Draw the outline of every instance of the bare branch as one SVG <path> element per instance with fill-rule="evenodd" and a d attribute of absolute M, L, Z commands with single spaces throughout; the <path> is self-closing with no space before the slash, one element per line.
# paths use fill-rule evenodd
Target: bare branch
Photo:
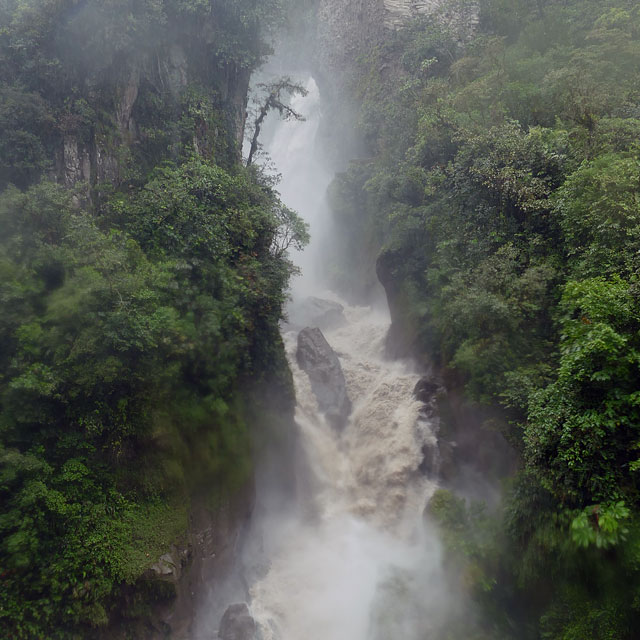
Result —
<path fill-rule="evenodd" d="M 284 96 L 288 96 L 292 97 L 296 95 L 306 96 L 309 93 L 305 87 L 286 76 L 279 79 L 276 82 L 259 84 L 258 87 L 265 95 L 259 108 L 256 115 L 249 153 L 247 160 L 247 166 L 251 165 L 259 148 L 259 138 L 264 121 L 268 114 L 272 110 L 276 110 L 284 120 L 292 120 L 305 121 L 304 116 L 296 111 L 288 104 L 284 100 Z"/>

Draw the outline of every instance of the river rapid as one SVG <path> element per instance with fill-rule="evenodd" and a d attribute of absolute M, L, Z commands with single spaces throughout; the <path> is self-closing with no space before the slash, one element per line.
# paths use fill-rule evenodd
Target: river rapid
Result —
<path fill-rule="evenodd" d="M 370 308 L 345 306 L 345 326 L 325 332 L 325 337 L 340 359 L 353 409 L 346 428 L 340 433 L 330 426 L 320 412 L 307 375 L 296 363 L 297 331 L 286 331 L 285 338 L 297 394 L 296 418 L 308 476 L 298 509 L 284 521 L 265 529 L 268 571 L 250 586 L 252 612 L 260 626 L 264 640 L 379 640 L 395 638 L 415 639 L 428 637 L 429 619 L 423 599 L 432 584 L 439 582 L 439 552 L 437 542 L 425 527 L 422 514 L 427 501 L 436 485 L 421 469 L 425 452 L 437 448 L 433 422 L 421 414 L 422 404 L 414 398 L 413 390 L 420 377 L 407 362 L 390 362 L 383 357 L 388 318 Z"/>
<path fill-rule="evenodd" d="M 332 239 L 324 195 L 333 174 L 313 152 L 321 116 L 321 100 L 314 80 L 307 78 L 308 97 L 295 97 L 294 107 L 306 116 L 305 122 L 272 122 L 266 147 L 282 178 L 279 189 L 285 203 L 299 212 L 309 224 L 313 240 L 303 255 L 295 257 L 303 274 L 292 282 L 291 318 L 282 330 L 297 395 L 296 421 L 299 431 L 299 456 L 290 463 L 295 469 L 296 499 L 283 504 L 267 480 L 257 482 L 257 508 L 239 551 L 239 570 L 235 590 L 218 590 L 217 600 L 204 617 L 207 632 L 215 635 L 225 605 L 246 599 L 262 640 L 426 640 L 435 638 L 448 606 L 438 541 L 424 517 L 424 510 L 437 485 L 437 419 L 412 393 L 421 376 L 411 361 L 392 361 L 385 357 L 385 338 L 391 324 L 385 301 L 371 307 L 353 306 L 324 288 L 321 269 L 323 250 Z M 307 373 L 299 367 L 296 358 L 298 327 L 295 322 L 295 308 L 311 295 L 343 305 L 343 318 L 323 334 L 340 361 L 353 409 L 344 430 L 333 429 L 320 410 Z"/>

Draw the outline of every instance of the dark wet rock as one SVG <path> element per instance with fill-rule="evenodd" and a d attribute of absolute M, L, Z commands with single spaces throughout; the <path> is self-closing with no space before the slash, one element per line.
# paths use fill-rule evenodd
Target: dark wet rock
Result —
<path fill-rule="evenodd" d="M 417 338 L 419 329 L 416 322 L 416 314 L 412 313 L 412 295 L 405 288 L 403 270 L 406 264 L 406 257 L 403 251 L 387 249 L 380 254 L 376 261 L 376 274 L 385 291 L 391 318 L 391 324 L 385 340 L 385 352 L 388 358 L 397 359 L 410 357 L 421 359 L 420 345 Z"/>
<path fill-rule="evenodd" d="M 163 554 L 154 565 L 151 565 L 150 572 L 156 576 L 163 579 L 179 580 L 181 576 L 182 570 L 186 565 L 188 560 L 188 550 L 182 549 L 172 548 L 170 552 Z"/>
<path fill-rule="evenodd" d="M 257 636 L 257 626 L 255 620 L 251 615 L 247 603 L 231 604 L 225 612 L 221 620 L 218 637 L 224 640 L 256 640 Z"/>
<path fill-rule="evenodd" d="M 426 477 L 436 477 L 440 470 L 440 465 L 441 459 L 439 445 L 435 443 L 424 443 L 421 448 L 422 460 L 418 468 L 419 472 Z"/>
<path fill-rule="evenodd" d="M 421 447 L 422 460 L 418 468 L 419 472 L 425 476 L 434 478 L 438 476 L 441 464 L 439 431 L 440 433 L 440 418 L 438 408 L 438 400 L 444 393 L 444 387 L 430 375 L 421 378 L 414 387 L 413 396 L 423 405 L 420 409 L 420 417 L 418 423 L 421 427 L 420 432 L 430 433 L 432 437 L 426 438 Z"/>
<path fill-rule="evenodd" d="M 323 330 L 330 330 L 344 325 L 346 321 L 344 314 L 344 308 L 340 303 L 311 296 L 298 303 L 294 304 L 288 309 L 289 323 L 292 327 L 299 329 L 305 327 L 317 327 Z"/>
<path fill-rule="evenodd" d="M 351 410 L 351 403 L 347 394 L 346 383 L 339 359 L 325 338 L 320 329 L 307 327 L 298 334 L 297 360 L 299 365 L 308 375 L 311 382 L 312 389 L 317 399 L 319 408 L 325 415 L 334 428 L 341 429 L 345 426 Z"/>
<path fill-rule="evenodd" d="M 439 404 L 441 400 L 446 394 L 445 388 L 431 376 L 427 376 L 420 379 L 414 388 L 413 395 L 422 405 L 420 412 L 421 417 L 431 423 L 437 433 L 439 424 Z"/>
<path fill-rule="evenodd" d="M 420 402 L 427 404 L 431 403 L 435 396 L 440 390 L 440 385 L 432 379 L 428 377 L 424 377 L 419 380 L 414 389 L 413 394 Z"/>
<path fill-rule="evenodd" d="M 449 485 L 456 480 L 460 471 L 460 465 L 458 464 L 456 448 L 457 448 L 457 443 L 453 441 L 443 440 L 439 442 L 439 474 L 441 481 Z"/>

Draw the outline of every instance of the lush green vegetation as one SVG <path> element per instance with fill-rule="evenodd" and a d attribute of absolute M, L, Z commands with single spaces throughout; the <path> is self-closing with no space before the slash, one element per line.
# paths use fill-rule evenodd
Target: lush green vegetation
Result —
<path fill-rule="evenodd" d="M 92 637 L 92 628 L 107 625 L 115 611 L 120 618 L 144 615 L 146 603 L 172 597 L 167 584 L 148 580 L 148 570 L 172 544 L 185 541 L 190 497 L 207 486 L 212 501 L 243 485 L 251 473 L 250 410 L 266 384 L 288 404 L 291 381 L 277 329 L 291 267 L 285 248 L 306 242 L 306 228 L 255 170 L 240 166 L 236 130 L 250 71 L 268 51 L 263 34 L 280 16 L 278 2 L 125 0 L 78 2 L 74 0 L 1 0 L 0 7 L 0 502 L 0 636 L 18 639 Z M 69 171 L 70 158 L 89 167 Z M 144 596 L 131 598 L 131 584 Z"/>
<path fill-rule="evenodd" d="M 480 406 L 501 407 L 504 434 L 522 456 L 522 471 L 509 488 L 494 550 L 472 538 L 451 550 L 482 573 L 472 584 L 487 612 L 486 637 L 570 639 L 636 637 L 640 614 L 640 405 L 640 301 L 638 292 L 640 216 L 640 8 L 632 0 L 481 0 L 478 26 L 472 39 L 463 43 L 455 29 L 433 21 L 414 23 L 360 61 L 361 125 L 372 155 L 352 166 L 333 186 L 333 203 L 353 260 L 343 264 L 343 278 L 379 250 L 378 265 L 395 308 L 397 321 L 416 349 L 440 365 L 451 384 L 461 385 Z M 448 534 L 461 539 L 468 523 L 457 502 L 440 498 L 435 511 Z"/>

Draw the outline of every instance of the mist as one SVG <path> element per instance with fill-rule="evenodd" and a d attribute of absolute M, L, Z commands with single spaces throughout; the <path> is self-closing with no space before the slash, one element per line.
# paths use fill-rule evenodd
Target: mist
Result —
<path fill-rule="evenodd" d="M 253 88 L 289 75 L 306 89 L 307 96 L 295 95 L 289 103 L 305 120 L 283 120 L 271 112 L 262 131 L 261 170 L 272 176 L 283 202 L 298 212 L 309 226 L 312 240 L 305 250 L 292 256 L 299 271 L 292 280 L 286 314 L 281 329 L 295 383 L 297 442 L 295 460 L 282 460 L 275 451 L 258 461 L 256 473 L 256 504 L 237 551 L 237 563 L 226 579 L 212 585 L 200 608 L 195 637 L 215 635 L 227 606 L 246 601 L 262 640 L 387 640 L 391 638 L 418 640 L 438 639 L 452 616 L 463 617 L 464 598 L 443 570 L 441 542 L 425 511 L 438 484 L 438 419 L 413 392 L 425 375 L 410 358 L 395 360 L 387 357 L 387 336 L 391 321 L 382 286 L 376 287 L 366 306 L 355 304 L 330 289 L 337 231 L 326 193 L 337 172 L 345 168 L 358 146 L 338 141 L 329 154 L 323 133 L 325 113 L 337 113 L 341 105 L 328 104 L 311 71 L 304 69 L 302 52 L 292 66 L 286 44 L 252 80 Z M 340 362 L 352 408 L 343 429 L 336 429 L 323 413 L 309 377 L 298 362 L 298 335 L 307 326 L 318 326 Z"/>
<path fill-rule="evenodd" d="M 639 298 L 640 251 L 640 4 L 628 0 L 0 0 L 0 502 L 0 634 L 1 638 L 188 640 L 561 640 L 635 640 L 640 622 Z"/>

